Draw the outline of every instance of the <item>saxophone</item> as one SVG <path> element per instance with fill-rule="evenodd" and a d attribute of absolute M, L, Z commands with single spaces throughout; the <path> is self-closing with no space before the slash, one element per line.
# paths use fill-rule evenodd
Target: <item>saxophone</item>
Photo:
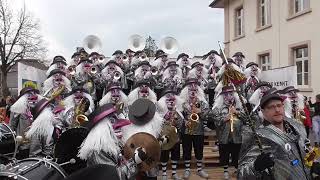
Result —
<path fill-rule="evenodd" d="M 200 108 L 200 104 L 198 103 L 192 103 L 191 108 L 191 113 L 186 124 L 187 132 L 187 134 L 192 135 L 193 135 L 193 134 L 199 123 L 199 117 L 198 113 L 200 113 L 196 110 Z"/>
<path fill-rule="evenodd" d="M 312 167 L 314 160 L 319 159 L 320 157 L 320 149 L 317 147 L 312 148 L 309 152 L 310 153 L 307 153 L 304 159 L 304 162 L 306 166 L 310 168 L 311 167 Z"/>
<path fill-rule="evenodd" d="M 86 107 L 88 102 L 85 100 L 87 100 L 86 98 L 82 98 L 79 104 L 76 106 L 75 110 L 74 119 L 72 124 L 71 127 L 80 127 L 83 123 L 88 121 L 87 115 L 86 117 L 84 114 L 86 110 Z"/>

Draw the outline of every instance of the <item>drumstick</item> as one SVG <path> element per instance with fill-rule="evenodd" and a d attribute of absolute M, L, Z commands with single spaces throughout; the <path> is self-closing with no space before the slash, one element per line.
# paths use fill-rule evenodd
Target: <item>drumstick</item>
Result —
<path fill-rule="evenodd" d="M 60 164 L 59 165 L 59 166 L 63 166 L 69 164 L 75 164 L 76 162 L 77 161 L 73 158 L 68 161 Z"/>

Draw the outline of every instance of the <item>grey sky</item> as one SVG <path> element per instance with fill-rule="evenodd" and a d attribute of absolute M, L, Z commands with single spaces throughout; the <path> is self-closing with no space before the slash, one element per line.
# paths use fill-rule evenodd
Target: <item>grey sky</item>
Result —
<path fill-rule="evenodd" d="M 77 46 L 81 46 L 82 42 L 86 35 L 93 34 L 101 38 L 103 44 L 102 53 L 109 57 L 116 49 L 126 50 L 128 43 L 128 37 L 133 34 L 138 34 L 144 37 L 150 35 L 159 43 L 161 38 L 165 36 L 170 36 L 174 37 L 178 40 L 180 47 L 180 51 L 186 51 L 194 55 L 202 55 L 212 49 L 218 49 L 217 40 L 223 41 L 223 11 L 207 7 L 211 1 L 207 0 L 14 0 L 18 2 L 18 6 L 25 2 L 27 9 L 40 19 L 42 33 L 48 45 L 48 58 L 52 58 L 55 55 L 60 54 L 69 59 Z"/>

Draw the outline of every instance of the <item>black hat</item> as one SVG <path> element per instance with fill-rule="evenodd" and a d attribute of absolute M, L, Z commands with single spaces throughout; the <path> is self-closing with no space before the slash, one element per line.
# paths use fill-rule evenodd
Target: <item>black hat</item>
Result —
<path fill-rule="evenodd" d="M 194 62 L 191 66 L 191 68 L 193 68 L 200 65 L 201 66 L 203 66 L 203 64 L 199 62 Z"/>
<path fill-rule="evenodd" d="M 185 57 L 189 58 L 189 54 L 188 56 L 186 53 L 182 53 L 178 55 L 177 60 L 178 60 L 183 57 Z"/>
<path fill-rule="evenodd" d="M 141 54 L 142 53 L 144 52 L 140 50 L 138 52 L 137 50 L 134 54 L 134 56 L 137 56 Z"/>
<path fill-rule="evenodd" d="M 58 73 L 63 75 L 64 77 L 66 75 L 65 72 L 60 69 L 55 69 L 51 71 L 47 78 L 49 78 L 55 74 L 59 74 Z"/>
<path fill-rule="evenodd" d="M 157 50 L 155 54 L 155 59 L 157 59 L 161 57 L 166 55 L 166 54 L 163 50 L 159 49 L 161 50 Z"/>
<path fill-rule="evenodd" d="M 89 179 L 100 180 L 110 179 L 111 180 L 120 180 L 117 169 L 115 166 L 107 164 L 96 164 L 98 165 L 93 165 L 86 168 L 80 170 L 72 174 L 65 179 L 66 180 L 85 180 Z"/>
<path fill-rule="evenodd" d="M 179 65 L 174 61 L 170 61 L 166 64 L 168 65 L 164 68 L 166 69 L 171 66 L 175 66 L 178 67 Z"/>
<path fill-rule="evenodd" d="M 282 95 L 283 94 L 286 94 L 290 92 L 301 92 L 297 89 L 293 87 L 295 86 L 289 86 L 281 90 Z"/>
<path fill-rule="evenodd" d="M 96 124 L 97 124 L 106 117 L 112 114 L 117 112 L 117 110 L 115 106 L 111 103 L 107 103 L 95 109 L 88 117 L 89 121 L 86 126 L 90 131 Z"/>
<path fill-rule="evenodd" d="M 109 60 L 105 65 L 105 67 L 109 65 L 110 64 L 114 64 L 120 67 L 120 65 L 114 60 Z"/>
<path fill-rule="evenodd" d="M 25 94 L 29 92 L 34 92 L 38 94 L 41 92 L 39 90 L 32 87 L 25 87 L 21 90 L 20 91 L 19 95 L 17 99 L 18 99 Z"/>
<path fill-rule="evenodd" d="M 263 109 L 267 103 L 271 100 L 277 100 L 284 101 L 285 98 L 279 95 L 279 90 L 275 89 L 277 88 L 272 88 L 268 90 L 267 90 L 262 97 L 260 101 L 260 107 Z"/>
<path fill-rule="evenodd" d="M 231 57 L 236 57 L 241 56 L 239 57 L 245 58 L 245 57 L 242 52 L 237 52 Z"/>
<path fill-rule="evenodd" d="M 31 110 L 34 119 L 36 119 L 45 108 L 46 107 L 52 102 L 48 100 L 49 99 L 44 98 L 42 99 L 38 102 L 37 102 L 35 106 L 32 110 L 32 112 Z"/>
<path fill-rule="evenodd" d="M 250 62 L 246 65 L 246 69 L 247 68 L 254 65 L 257 66 L 258 66 L 258 64 L 254 62 Z"/>
<path fill-rule="evenodd" d="M 272 88 L 272 85 L 270 83 L 263 81 L 261 82 L 259 82 L 256 87 L 255 90 L 259 89 L 258 88 L 266 86 L 267 87 Z"/>
<path fill-rule="evenodd" d="M 72 58 L 76 57 L 74 56 L 79 56 L 81 54 L 79 52 L 75 52 L 71 57 Z"/>
<path fill-rule="evenodd" d="M 151 85 L 150 81 L 149 81 L 145 79 L 138 81 L 135 83 L 133 90 L 134 89 L 143 85 L 145 85 L 149 87 L 151 87 Z"/>
<path fill-rule="evenodd" d="M 156 107 L 154 103 L 148 99 L 140 98 L 141 99 L 137 99 L 129 108 L 129 118 L 132 122 L 134 124 L 138 125 L 142 125 L 147 123 L 153 118 L 156 111 Z"/>
<path fill-rule="evenodd" d="M 163 90 L 161 96 L 162 97 L 166 95 L 167 94 L 171 93 L 177 95 L 177 91 L 171 88 L 167 88 Z"/>
<path fill-rule="evenodd" d="M 143 65 L 147 65 L 147 66 L 151 67 L 150 63 L 147 61 L 140 61 L 137 67 L 137 68 Z"/>
<path fill-rule="evenodd" d="M 94 62 L 92 60 L 88 58 L 83 58 L 85 59 L 81 59 L 78 64 L 78 65 L 85 62 L 93 64 L 92 63 Z"/>
<path fill-rule="evenodd" d="M 232 63 L 235 64 L 234 60 L 230 58 L 227 58 L 228 64 Z M 223 65 L 227 63 L 225 62 L 224 60 Z"/>
<path fill-rule="evenodd" d="M 111 83 L 107 88 L 106 94 L 107 93 L 112 90 L 114 89 L 118 89 L 122 90 L 122 88 L 120 84 L 115 82 L 113 83 Z"/>
<path fill-rule="evenodd" d="M 124 53 L 120 50 L 116 50 L 112 55 L 112 56 L 117 55 L 119 55 L 120 53 L 120 55 Z"/>
<path fill-rule="evenodd" d="M 50 66 L 54 64 L 61 63 L 65 65 L 67 65 L 66 61 L 64 60 L 59 59 L 57 60 L 53 60 L 53 61 Z"/>
<path fill-rule="evenodd" d="M 97 52 L 93 52 L 91 53 L 90 53 L 89 57 L 96 55 L 98 56 L 101 55 Z"/>
<path fill-rule="evenodd" d="M 218 55 L 219 56 L 220 56 L 216 50 L 212 50 L 207 53 L 208 54 L 203 55 L 203 59 L 206 59 L 209 55 L 214 54 Z"/>
<path fill-rule="evenodd" d="M 53 59 L 53 63 L 55 61 L 61 60 L 66 62 L 66 60 L 63 56 L 59 55 L 57 57 L 56 55 Z"/>
<path fill-rule="evenodd" d="M 127 54 L 132 53 L 134 53 L 134 51 L 130 49 L 128 49 L 124 52 Z"/>
<path fill-rule="evenodd" d="M 88 93 L 88 91 L 82 86 L 77 86 L 73 88 L 72 89 L 71 94 L 73 94 L 78 91 L 85 92 L 83 93 Z"/>
<path fill-rule="evenodd" d="M 186 80 L 183 86 L 184 89 L 187 85 L 194 83 L 198 84 L 199 86 L 200 84 L 200 83 L 197 78 L 190 78 Z"/>
<path fill-rule="evenodd" d="M 234 92 L 235 90 L 236 89 L 232 86 L 224 86 L 222 89 L 221 94 L 229 92 Z"/>

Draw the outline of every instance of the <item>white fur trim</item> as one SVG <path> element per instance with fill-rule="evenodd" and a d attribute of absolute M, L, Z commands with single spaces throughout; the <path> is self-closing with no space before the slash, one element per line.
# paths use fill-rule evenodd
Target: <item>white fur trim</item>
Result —
<path fill-rule="evenodd" d="M 219 108 L 223 106 L 224 105 L 224 101 L 223 94 L 219 94 L 221 95 L 218 95 L 213 105 L 213 108 L 211 109 Z M 239 109 L 242 109 L 243 108 L 240 98 L 236 92 L 234 92 L 233 95 L 235 98 L 235 107 Z M 245 97 L 244 99 L 243 97 L 241 98 L 245 101 L 243 102 L 246 103 Z"/>
<path fill-rule="evenodd" d="M 203 102 L 207 104 L 207 101 L 205 97 L 206 97 L 204 92 L 199 85 L 198 87 L 197 85 L 197 94 L 198 100 Z M 186 102 L 188 100 L 189 96 L 188 90 L 188 86 L 186 86 L 186 87 L 182 89 L 180 93 L 179 98 L 183 100 L 182 101 Z"/>
<path fill-rule="evenodd" d="M 79 151 L 78 156 L 80 158 L 84 160 L 87 160 L 94 152 L 98 153 L 102 151 L 102 150 L 113 155 L 117 157 L 120 152 L 120 148 L 118 145 L 118 140 L 115 134 L 111 123 L 109 118 L 105 118 L 100 122 L 96 125 L 96 126 L 92 128 L 85 140 L 83 142 Z"/>
<path fill-rule="evenodd" d="M 129 93 L 128 98 L 128 105 L 131 106 L 129 105 L 133 104 L 133 102 L 140 98 L 139 95 L 139 87 L 136 88 L 132 91 Z M 147 99 L 148 99 L 154 103 L 158 102 L 157 101 L 157 97 L 154 91 L 152 91 L 149 87 L 148 89 L 149 95 Z"/>
<path fill-rule="evenodd" d="M 253 112 L 254 111 L 259 107 L 261 98 L 262 98 L 261 90 L 259 87 L 251 96 L 249 100 L 250 103 L 255 105 L 255 107 L 253 108 Z"/>
<path fill-rule="evenodd" d="M 109 92 L 99 101 L 99 105 L 102 106 L 106 104 L 111 102 L 111 92 Z M 128 98 L 121 90 L 120 93 L 120 102 L 123 102 L 124 103 L 124 107 L 127 107 L 128 105 Z"/>

